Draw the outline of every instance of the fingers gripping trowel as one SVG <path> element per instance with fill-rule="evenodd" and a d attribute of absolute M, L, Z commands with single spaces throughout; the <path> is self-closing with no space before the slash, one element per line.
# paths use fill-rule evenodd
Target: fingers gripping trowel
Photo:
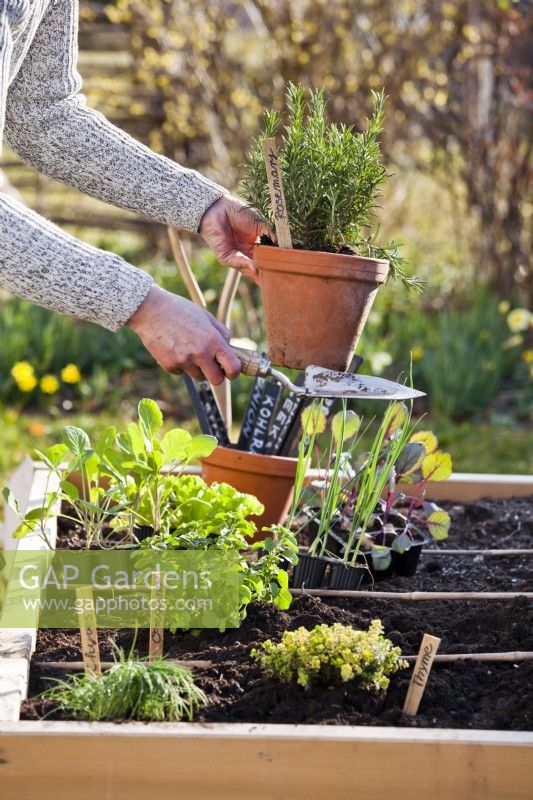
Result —
<path fill-rule="evenodd" d="M 374 400 L 408 400 L 423 396 L 424 393 L 401 384 L 377 377 L 335 371 L 312 365 L 306 368 L 302 385 L 293 384 L 286 375 L 273 367 L 267 355 L 239 348 L 232 348 L 241 361 L 241 370 L 243 374 L 253 377 L 272 377 L 295 394 L 308 397 L 335 397 L 354 398 Z"/>

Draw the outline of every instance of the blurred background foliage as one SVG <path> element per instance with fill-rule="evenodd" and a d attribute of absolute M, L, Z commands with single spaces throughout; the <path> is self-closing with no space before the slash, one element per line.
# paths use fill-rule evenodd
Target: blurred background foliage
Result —
<path fill-rule="evenodd" d="M 384 87 L 389 98 L 383 147 L 391 176 L 379 211 L 383 237 L 402 240 L 413 270 L 428 282 L 422 299 L 410 297 L 399 285 L 386 286 L 375 305 L 361 345 L 365 371 L 394 378 L 408 370 L 411 350 L 415 384 L 428 392 L 429 404 L 420 407 L 454 457 L 456 470 L 513 472 L 531 470 L 531 436 L 533 348 L 530 308 L 533 292 L 530 260 L 533 202 L 527 187 L 531 177 L 531 37 L 533 13 L 532 0 L 281 0 L 119 0 L 104 2 L 81 0 L 80 67 L 89 103 L 154 149 L 199 170 L 236 191 L 251 137 L 257 132 L 264 107 L 281 106 L 287 80 L 327 89 L 333 119 L 361 127 L 370 109 L 370 90 Z M 97 430 L 112 416 L 128 417 L 140 396 L 153 395 L 179 421 L 193 416 L 181 379 L 161 373 L 129 330 L 114 335 L 0 294 L 0 473 L 7 471 L 31 444 L 53 437 L 64 416 L 90 415 Z M 172 261 L 165 229 L 144 218 L 113 210 L 30 171 L 5 150 L 0 165 L 7 189 L 19 192 L 31 206 L 86 239 L 148 269 L 165 288 L 184 293 Z M 258 290 L 241 282 L 232 318 L 233 333 L 263 341 Z M 214 311 L 225 274 L 197 240 L 187 243 L 199 281 Z M 233 390 L 236 420 L 243 408 L 249 383 L 242 377 Z"/>

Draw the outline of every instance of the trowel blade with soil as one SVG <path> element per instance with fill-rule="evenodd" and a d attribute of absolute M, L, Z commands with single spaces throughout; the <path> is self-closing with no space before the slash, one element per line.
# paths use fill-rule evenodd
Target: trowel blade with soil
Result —
<path fill-rule="evenodd" d="M 374 400 L 408 400 L 423 396 L 424 393 L 401 384 L 378 377 L 335 371 L 312 365 L 306 368 L 303 389 L 308 396 L 315 397 L 333 397 L 354 398 Z"/>

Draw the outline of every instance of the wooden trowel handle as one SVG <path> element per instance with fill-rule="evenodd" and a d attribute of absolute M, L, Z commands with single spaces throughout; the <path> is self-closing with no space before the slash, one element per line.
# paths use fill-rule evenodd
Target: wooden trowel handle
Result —
<path fill-rule="evenodd" d="M 264 354 L 237 347 L 232 347 L 233 350 L 239 358 L 241 362 L 241 370 L 242 374 L 252 377 L 261 376 L 268 374 L 270 365 L 268 358 Z"/>

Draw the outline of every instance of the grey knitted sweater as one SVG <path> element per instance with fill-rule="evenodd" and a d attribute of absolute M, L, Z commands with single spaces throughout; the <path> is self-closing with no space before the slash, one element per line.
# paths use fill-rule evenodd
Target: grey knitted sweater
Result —
<path fill-rule="evenodd" d="M 225 192 L 223 188 L 198 174 L 154 153 L 112 125 L 98 113 L 86 107 L 76 66 L 78 0 L 0 0 L 0 151 L 3 137 L 18 156 L 42 172 L 97 198 L 130 210 L 148 215 L 159 221 L 196 231 L 205 210 Z M 117 256 L 94 248 L 72 237 L 16 201 L 0 193 L 0 286 L 40 305 L 92 321 L 115 331 L 124 325 L 146 297 L 152 283 L 150 276 Z"/>

